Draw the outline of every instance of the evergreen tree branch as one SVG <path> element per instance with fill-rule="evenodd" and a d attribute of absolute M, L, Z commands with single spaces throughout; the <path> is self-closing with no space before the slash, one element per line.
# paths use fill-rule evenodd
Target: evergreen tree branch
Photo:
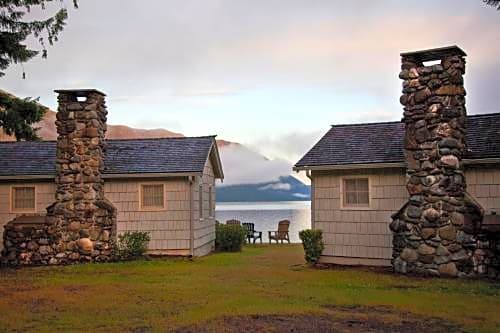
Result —
<path fill-rule="evenodd" d="M 500 10 L 500 0 L 483 0 L 483 2 L 490 6 L 496 7 L 497 10 Z"/>
<path fill-rule="evenodd" d="M 26 16 L 34 8 L 45 10 L 47 4 L 57 1 L 65 1 L 63 0 L 0 0 L 0 76 L 4 75 L 3 71 L 12 64 L 26 62 L 40 53 L 40 51 L 28 48 L 24 43 L 29 36 L 35 37 L 41 46 L 41 54 L 43 58 L 47 57 L 46 40 L 50 46 L 58 41 L 58 37 L 64 28 L 68 17 L 68 11 L 64 8 L 59 10 L 54 14 L 48 18 L 43 20 L 23 20 Z M 74 7 L 78 8 L 77 0 L 72 0 Z"/>
<path fill-rule="evenodd" d="M 42 120 L 47 110 L 47 108 L 39 104 L 38 99 L 27 98 L 21 99 L 4 92 L 0 90 L 0 128 L 8 135 L 14 135 L 17 141 L 26 140 L 39 140 L 40 138 L 37 134 L 38 128 L 34 128 L 32 125 Z"/>

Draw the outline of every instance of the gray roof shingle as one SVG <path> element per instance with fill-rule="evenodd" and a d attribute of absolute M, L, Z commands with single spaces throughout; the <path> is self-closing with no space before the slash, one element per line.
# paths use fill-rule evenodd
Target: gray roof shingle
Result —
<path fill-rule="evenodd" d="M 403 122 L 382 122 L 378 123 L 355 124 L 349 125 L 335 125 L 296 163 L 295 167 L 309 167 L 331 165 L 368 164 L 375 163 L 393 163 L 404 162 L 404 135 L 405 127 Z M 467 148 L 466 159 L 500 158 L 500 112 L 490 114 L 472 115 L 467 117 L 467 133 L 466 138 Z"/>
<path fill-rule="evenodd" d="M 106 140 L 106 145 L 104 174 L 168 173 L 193 173 L 202 172 L 215 140 L 214 135 L 204 137 L 194 137 L 147 139 Z M 0 142 L 0 176 L 43 175 L 55 175 L 56 141 L 39 141 L 35 142 Z"/>

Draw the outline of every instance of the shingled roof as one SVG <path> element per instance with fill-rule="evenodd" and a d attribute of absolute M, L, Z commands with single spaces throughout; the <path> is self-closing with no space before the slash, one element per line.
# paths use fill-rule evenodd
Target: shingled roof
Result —
<path fill-rule="evenodd" d="M 179 173 L 201 173 L 210 154 L 214 152 L 216 160 L 215 170 L 218 178 L 223 178 L 223 176 L 214 135 L 204 137 L 193 137 L 146 139 L 112 140 L 106 140 L 105 163 L 104 175 L 124 175 L 162 173 L 174 174 Z M 56 141 L 39 141 L 35 142 L 0 142 L 0 177 L 5 178 L 12 176 L 20 176 L 55 175 Z"/>
<path fill-rule="evenodd" d="M 295 166 L 296 169 L 306 169 L 310 167 L 331 166 L 340 166 L 362 164 L 393 163 L 404 163 L 404 137 L 405 127 L 403 122 L 382 122 L 378 123 L 354 124 L 348 125 L 334 125 L 311 149 Z M 466 159 L 500 158 L 500 113 L 473 115 L 467 117 L 467 131 L 466 140 L 467 146 Z"/>

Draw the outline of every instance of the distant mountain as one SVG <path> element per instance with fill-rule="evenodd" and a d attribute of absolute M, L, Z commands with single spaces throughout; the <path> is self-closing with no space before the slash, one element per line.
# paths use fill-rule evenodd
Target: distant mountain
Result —
<path fill-rule="evenodd" d="M 219 139 L 217 143 L 220 150 L 225 176 L 226 185 L 217 186 L 218 201 L 282 201 L 309 200 L 310 192 L 310 187 L 290 175 L 292 168 L 291 162 L 277 159 L 272 160 L 242 144 Z M 164 129 L 141 129 L 120 125 L 114 125 L 108 124 L 106 136 L 109 139 L 165 138 L 170 137 L 182 137 L 185 135 Z M 46 113 L 43 119 L 33 127 L 39 128 L 38 134 L 42 140 L 57 140 L 57 131 L 55 123 L 57 113 L 47 108 Z M 0 141 L 15 141 L 14 137 L 6 135 L 0 127 Z M 12 95 L 0 89 L 0 94 Z M 277 181 L 270 181 L 277 178 L 282 175 Z"/>
<path fill-rule="evenodd" d="M 112 125 L 108 124 L 107 127 L 106 138 L 111 139 L 128 139 L 151 138 L 183 137 L 185 135 L 164 129 L 140 129 L 122 125 Z M 57 140 L 57 131 L 55 123 L 56 119 L 56 113 L 43 105 L 41 105 L 47 109 L 43 119 L 38 123 L 34 124 L 35 129 L 39 127 L 38 134 L 42 140 Z M 0 127 L 0 141 L 15 141 L 15 137 L 6 135 Z M 5 91 L 0 89 L 0 94 L 8 95 L 14 97 L 15 96 Z M 224 141 L 223 146 L 231 144 L 230 142 Z"/>
<path fill-rule="evenodd" d="M 217 202 L 244 202 L 267 201 L 295 201 L 310 200 L 310 186 L 306 185 L 299 180 L 292 176 L 281 176 L 278 181 L 255 184 L 223 185 L 216 187 Z"/>
<path fill-rule="evenodd" d="M 149 138 L 181 137 L 183 136 L 182 134 L 173 132 L 163 129 L 139 129 L 121 125 L 107 125 L 106 139 L 126 139 Z M 57 130 L 55 124 L 56 116 L 56 112 L 49 110 L 45 114 L 42 120 L 34 125 L 34 127 L 39 129 L 38 134 L 42 140 L 57 140 Z M 6 135 L 1 128 L 0 131 L 0 141 L 15 141 L 15 137 Z"/>

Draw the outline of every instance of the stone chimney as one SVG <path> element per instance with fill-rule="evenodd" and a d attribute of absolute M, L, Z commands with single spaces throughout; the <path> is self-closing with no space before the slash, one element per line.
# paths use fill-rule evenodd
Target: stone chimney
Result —
<path fill-rule="evenodd" d="M 456 46 L 406 53 L 402 53 L 402 70 L 399 76 L 403 81 L 403 94 L 399 100 L 404 107 L 404 121 L 406 129 L 404 145 L 407 168 L 407 189 L 409 193 L 409 200 L 394 216 L 390 228 L 394 232 L 393 243 L 393 266 L 396 271 L 402 273 L 412 273 L 441 276 L 469 276 L 474 274 L 474 262 L 473 258 L 476 242 L 474 235 L 481 220 L 481 209 L 466 192 L 466 183 L 461 161 L 465 151 L 466 118 L 465 97 L 463 78 L 465 71 L 465 52 Z M 424 64 L 430 61 L 434 62 L 433 66 Z"/>
<path fill-rule="evenodd" d="M 47 208 L 47 221 L 51 224 L 56 226 L 60 238 L 57 244 L 56 254 L 57 263 L 65 263 L 79 261 L 109 261 L 112 256 L 112 243 L 115 235 L 116 217 L 116 209 L 104 196 L 102 173 L 104 166 L 104 156 L 107 113 L 105 103 L 105 94 L 96 90 L 56 90 L 59 104 L 56 123 L 58 135 L 57 144 L 56 175 L 55 182 L 57 187 L 56 194 L 56 202 Z"/>

